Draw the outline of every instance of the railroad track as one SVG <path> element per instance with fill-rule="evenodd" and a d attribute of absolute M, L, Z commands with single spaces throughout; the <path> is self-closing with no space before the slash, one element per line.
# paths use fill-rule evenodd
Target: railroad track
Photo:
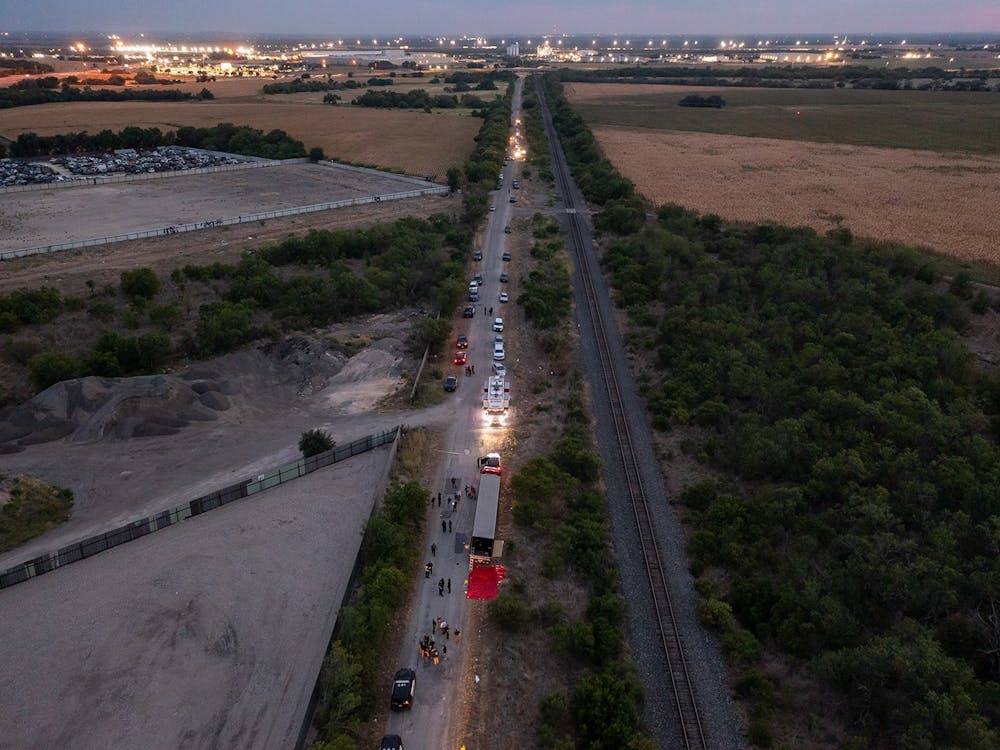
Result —
<path fill-rule="evenodd" d="M 655 612 L 660 641 L 666 659 L 683 746 L 687 750 L 708 750 L 681 637 L 670 598 L 666 573 L 655 537 L 652 514 L 642 479 L 642 474 L 634 447 L 620 384 L 613 363 L 615 359 L 608 340 L 608 327 L 593 279 L 599 271 L 588 248 L 582 218 L 576 210 L 572 178 L 561 151 L 544 95 L 536 77 L 536 82 L 547 135 L 554 148 L 553 170 L 558 188 L 567 209 L 567 222 L 585 293 L 585 302 L 593 323 L 603 382 L 605 386 L 625 478 L 626 492 L 630 501 Z"/>

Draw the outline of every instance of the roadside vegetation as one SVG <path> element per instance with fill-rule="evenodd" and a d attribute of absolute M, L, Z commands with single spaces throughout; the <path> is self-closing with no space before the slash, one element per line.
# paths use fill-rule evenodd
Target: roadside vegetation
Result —
<path fill-rule="evenodd" d="M 301 158 L 307 156 L 305 146 L 282 130 L 274 129 L 267 133 L 247 126 L 237 126 L 231 123 L 221 123 L 215 126 L 202 128 L 183 126 L 174 131 L 162 131 L 158 128 L 127 127 L 117 132 L 106 129 L 92 135 L 85 131 L 51 136 L 40 136 L 32 132 L 22 132 L 10 146 L 10 154 L 14 157 L 30 157 L 106 151 L 125 148 L 144 149 L 175 145 L 273 159 Z"/>
<path fill-rule="evenodd" d="M 416 569 L 429 495 L 416 481 L 410 480 L 403 484 L 394 484 L 387 492 L 378 511 L 368 522 L 361 547 L 356 589 L 339 614 L 333 638 L 325 659 L 319 679 L 319 695 L 314 724 L 321 738 L 310 746 L 310 750 L 345 750 L 359 746 L 359 740 L 370 732 L 366 725 L 380 708 L 384 697 L 384 682 L 379 677 L 379 660 L 386 652 L 395 650 L 392 637 L 398 625 L 398 612 L 403 609 L 411 587 L 409 583 Z"/>
<path fill-rule="evenodd" d="M 975 289 L 965 273 L 945 281 L 918 252 L 857 241 L 843 227 L 820 237 L 813 230 L 772 225 L 725 226 L 717 217 L 661 206 L 654 222 L 603 224 L 604 264 L 628 318 L 634 350 L 646 352 L 643 388 L 653 424 L 682 455 L 667 454 L 667 466 L 699 464 L 702 481 L 692 481 L 679 493 L 703 622 L 716 631 L 730 667 L 733 692 L 746 711 L 749 740 L 757 747 L 790 746 L 793 737 L 814 747 L 887 748 L 990 748 L 1000 744 L 999 568 L 996 539 L 1000 521 L 1000 378 L 979 368 L 960 337 L 973 317 L 998 304 L 994 293 Z M 571 116 L 557 122 L 565 142 L 586 142 Z M 597 152 L 584 149 L 583 175 L 602 169 Z"/>
<path fill-rule="evenodd" d="M 545 695 L 537 709 L 537 746 L 551 748 L 655 748 L 644 728 L 640 714 L 643 690 L 626 651 L 624 637 L 624 603 L 621 599 L 610 542 L 604 493 L 599 481 L 600 464 L 592 443 L 589 418 L 581 395 L 582 383 L 575 384 L 569 402 L 557 409 L 562 415 L 561 432 L 551 453 L 530 458 L 511 479 L 508 491 L 513 498 L 513 518 L 525 543 L 542 550 L 541 570 L 527 570 L 514 564 L 510 585 L 489 606 L 488 613 L 501 629 L 513 634 L 538 627 L 545 631 L 548 656 L 536 655 L 537 660 L 553 657 L 565 681 L 565 688 Z M 544 601 L 528 593 L 544 587 L 527 584 L 537 576 L 577 587 L 587 603 L 581 608 L 576 602 Z"/>
<path fill-rule="evenodd" d="M 70 490 L 47 484 L 26 475 L 11 478 L 0 475 L 0 553 L 11 550 L 68 520 L 73 503 L 73 494 Z"/>

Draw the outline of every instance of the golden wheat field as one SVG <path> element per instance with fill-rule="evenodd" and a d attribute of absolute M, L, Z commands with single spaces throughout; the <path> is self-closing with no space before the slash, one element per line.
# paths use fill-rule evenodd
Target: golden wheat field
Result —
<path fill-rule="evenodd" d="M 0 136 L 13 140 L 23 131 L 46 135 L 81 131 L 96 132 L 106 128 L 118 130 L 127 126 L 174 128 L 184 125 L 203 127 L 226 122 L 267 130 L 283 129 L 309 147 L 321 146 L 328 156 L 423 176 L 433 175 L 443 181 L 447 168 L 461 165 L 475 146 L 473 139 L 483 121 L 465 112 L 427 113 L 420 111 L 368 109 L 346 105 L 331 106 L 321 104 L 322 94 L 262 96 L 256 94 L 267 80 L 240 79 L 206 84 L 218 98 L 208 101 L 172 102 L 76 102 L 39 105 L 0 110 Z M 199 92 L 204 84 L 186 83 L 175 88 Z"/>
<path fill-rule="evenodd" d="M 597 129 L 594 134 L 607 156 L 652 202 L 674 202 L 704 213 L 715 213 L 729 220 L 807 225 L 823 231 L 841 223 L 858 236 L 927 247 L 960 259 L 1000 263 L 1000 159 L 980 156 L 945 155 L 922 151 L 834 145 L 722 135 Z"/>
<path fill-rule="evenodd" d="M 842 223 L 858 236 L 926 247 L 959 259 L 1000 263 L 1000 156 L 767 138 L 617 125 L 613 127 L 593 125 L 593 133 L 608 158 L 635 183 L 642 194 L 656 203 L 674 202 L 704 213 L 715 213 L 729 220 L 807 225 L 823 231 Z M 611 84 L 570 84 L 566 90 L 571 102 L 589 106 L 623 96 L 633 97 L 642 111 L 643 96 L 688 93 L 695 89 L 667 86 L 626 86 Z M 699 87 L 698 93 L 726 90 Z M 648 108 L 664 106 L 650 98 Z"/>

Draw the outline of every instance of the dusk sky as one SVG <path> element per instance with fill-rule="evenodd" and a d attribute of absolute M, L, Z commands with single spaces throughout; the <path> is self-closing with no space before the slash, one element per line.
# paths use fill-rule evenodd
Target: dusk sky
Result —
<path fill-rule="evenodd" d="M 831 33 L 886 32 L 1000 32 L 1000 0 L 936 0 L 932 4 L 911 0 L 638 0 L 612 1 L 603 0 L 383 0 L 362 3 L 327 0 L 0 0 L 0 31 L 97 31 L 110 33 L 228 31 L 244 34 L 283 33 L 338 36 L 424 34 L 466 34 L 615 33 L 635 35 L 697 33 L 739 34 L 817 32 Z"/>

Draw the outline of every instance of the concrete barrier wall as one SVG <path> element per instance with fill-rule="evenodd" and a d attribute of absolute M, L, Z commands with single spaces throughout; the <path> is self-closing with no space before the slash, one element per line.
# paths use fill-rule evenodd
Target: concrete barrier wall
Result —
<path fill-rule="evenodd" d="M 159 228 L 126 234 L 37 247 L 0 251 L 0 260 L 7 260 L 35 255 L 109 244 L 122 241 L 148 238 L 269 219 L 346 207 L 437 194 L 444 195 L 450 192 L 447 186 L 432 185 L 424 188 L 387 194 L 361 197 L 240 216 Z"/>
<path fill-rule="evenodd" d="M 255 479 L 237 483 L 170 509 L 162 511 L 111 530 L 66 546 L 56 551 L 41 555 L 0 572 L 0 589 L 15 585 L 152 533 L 193 517 L 307 474 L 359 454 L 387 444 L 392 444 L 394 452 L 401 428 L 397 427 L 356 440 L 349 444 L 279 467 L 258 475 Z M 387 474 L 382 477 L 382 484 L 387 484 Z"/>

